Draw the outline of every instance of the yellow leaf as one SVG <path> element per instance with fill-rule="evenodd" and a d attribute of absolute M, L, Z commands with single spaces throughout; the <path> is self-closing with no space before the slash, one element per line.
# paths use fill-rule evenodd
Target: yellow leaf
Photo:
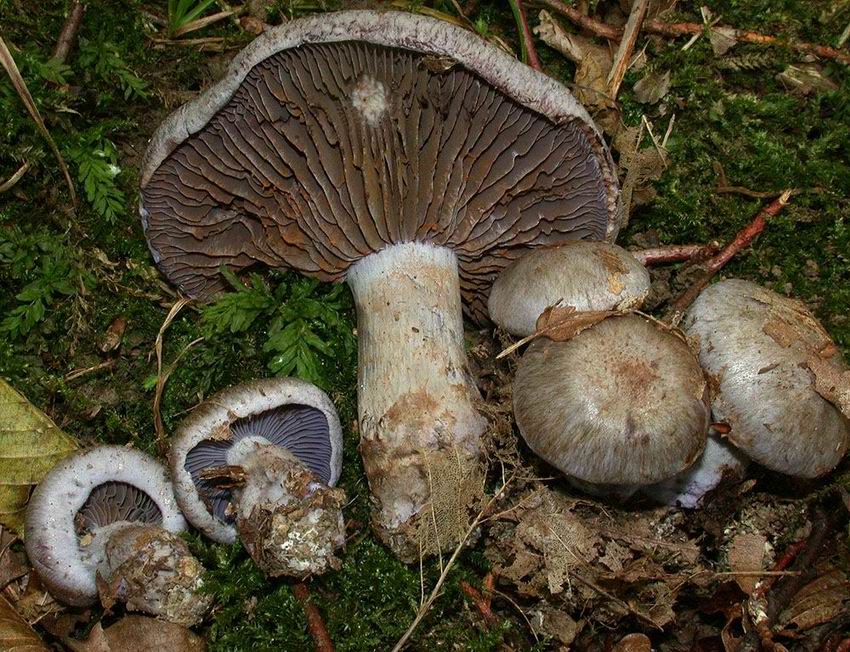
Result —
<path fill-rule="evenodd" d="M 0 524 L 22 535 L 24 514 L 30 491 L 56 463 L 78 447 L 76 441 L 64 432 L 46 415 L 6 382 L 0 378 Z"/>

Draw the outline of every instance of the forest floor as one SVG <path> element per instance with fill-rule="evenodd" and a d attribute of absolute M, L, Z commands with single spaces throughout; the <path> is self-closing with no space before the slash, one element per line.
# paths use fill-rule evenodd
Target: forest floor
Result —
<path fill-rule="evenodd" d="M 76 212 L 55 158 L 9 82 L 0 78 L 0 184 L 22 169 L 21 179 L 0 194 L 0 375 L 82 444 L 128 444 L 160 456 L 153 407 L 158 375 L 155 341 L 177 296 L 153 265 L 136 212 L 140 161 L 149 138 L 164 116 L 215 80 L 259 25 L 234 16 L 172 41 L 165 34 L 166 1 L 102 0 L 90 3 L 66 63 L 50 60 L 69 2 L 0 0 L 0 31 L 65 162 L 80 200 Z M 850 561 L 847 548 L 846 463 L 825 479 L 802 484 L 753 467 L 747 481 L 723 493 L 698 512 L 600 504 L 581 496 L 550 476 L 508 432 L 500 444 L 525 479 L 512 488 L 512 500 L 526 500 L 514 521 L 492 523 L 465 549 L 408 647 L 421 650 L 644 649 L 645 638 L 613 648 L 627 634 L 643 633 L 657 650 L 758 650 L 747 636 L 747 606 L 764 596 L 783 646 L 791 650 L 836 650 L 850 634 Z M 627 247 L 729 241 L 770 197 L 790 188 L 802 190 L 751 246 L 724 268 L 723 275 L 747 278 L 805 301 L 850 358 L 850 65 L 800 54 L 791 47 L 738 43 L 725 52 L 705 34 L 694 40 L 641 34 L 635 51 L 645 53 L 626 74 L 616 102 L 594 102 L 587 80 L 563 54 L 534 38 L 544 72 L 572 87 L 611 136 L 631 185 L 633 210 L 618 242 Z M 326 286 L 281 270 L 262 275 L 230 279 L 234 290 L 210 305 L 190 305 L 178 313 L 163 334 L 162 369 L 170 371 L 159 407 L 167 434 L 199 400 L 228 385 L 276 373 L 303 377 L 324 386 L 338 407 L 346 433 L 342 484 L 352 503 L 346 508 L 349 536 L 341 570 L 310 581 L 310 591 L 338 651 L 390 650 L 412 622 L 422 595 L 440 576 L 440 562 L 427 559 L 421 568 L 399 563 L 368 530 L 369 495 L 357 449 L 355 324 L 351 298 L 345 286 Z M 264 580 L 242 548 L 214 545 L 192 535 L 190 545 L 209 570 L 208 587 L 216 599 L 212 614 L 198 630 L 212 651 L 310 650 L 313 645 L 302 607 L 287 582 Z M 650 5 L 667 22 L 711 22 L 799 41 L 835 46 L 850 21 L 847 0 L 706 0 L 710 15 L 684 0 Z M 20 579 L 5 581 L 5 594 L 51 644 L 84 638 L 101 616 L 105 626 L 122 616 L 93 609 L 69 616 L 54 604 L 36 600 Z M 400 2 L 393 6 L 462 20 L 519 55 L 521 42 L 510 4 L 487 0 Z M 509 383 L 513 363 L 495 364 L 492 354 L 505 342 L 502 334 L 469 326 L 470 349 L 475 367 Z M 563 560 L 533 524 L 549 513 L 573 523 L 572 541 L 594 571 Z M 334 0 L 268 0 L 267 24 L 277 24 L 305 14 L 351 6 Z M 694 268 L 676 264 L 654 272 L 653 310 L 659 310 L 693 278 Z M 590 2 L 598 19 L 621 26 L 627 15 L 615 2 Z M 751 568 L 775 569 L 775 586 L 755 589 Z M 546 19 L 531 0 L 526 5 L 532 29 Z M 603 38 L 585 44 L 590 62 L 594 44 L 610 52 Z M 797 541 L 798 560 L 782 558 Z M 517 558 L 535 559 L 520 574 Z M 498 383 L 490 394 L 506 398 Z"/>

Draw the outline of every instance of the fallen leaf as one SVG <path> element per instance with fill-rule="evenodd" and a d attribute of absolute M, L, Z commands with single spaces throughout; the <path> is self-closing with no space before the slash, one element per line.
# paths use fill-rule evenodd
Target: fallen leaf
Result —
<path fill-rule="evenodd" d="M 187 628 L 171 623 L 144 616 L 130 615 L 123 618 L 104 630 L 99 622 L 92 628 L 89 638 L 84 641 L 65 639 L 65 645 L 75 652 L 163 652 L 201 652 L 206 648 L 203 639 Z"/>
<path fill-rule="evenodd" d="M 0 650 L 7 652 L 47 652 L 48 648 L 27 622 L 1 594 L 0 597 Z"/>
<path fill-rule="evenodd" d="M 46 415 L 6 382 L 0 378 L 0 523 L 22 536 L 24 512 L 31 488 L 60 460 L 78 447 L 76 441 L 64 432 Z"/>
<path fill-rule="evenodd" d="M 110 352 L 116 350 L 120 347 L 123 335 L 126 329 L 127 322 L 125 317 L 119 316 L 112 322 L 105 333 L 100 345 L 100 351 L 104 353 Z"/>
<path fill-rule="evenodd" d="M 535 34 L 547 45 L 558 51 L 576 64 L 573 92 L 577 99 L 591 111 L 616 107 L 609 94 L 607 79 L 613 64 L 611 53 L 608 48 L 596 44 L 592 40 L 565 30 L 545 9 L 539 13 L 539 24 L 534 29 Z"/>
<path fill-rule="evenodd" d="M 725 55 L 730 49 L 736 45 L 738 41 L 735 37 L 736 30 L 730 27 L 720 26 L 718 27 L 712 27 L 709 32 L 709 39 L 714 55 L 719 57 Z"/>
<path fill-rule="evenodd" d="M 807 361 L 807 365 L 814 375 L 815 382 L 814 387 L 816 392 L 824 398 L 835 405 L 846 417 L 850 418 L 850 371 L 842 364 L 836 363 L 835 359 L 826 359 L 817 355 L 812 355 Z"/>
<path fill-rule="evenodd" d="M 612 648 L 612 652 L 652 652 L 651 640 L 646 635 L 639 633 L 633 633 L 625 636 Z"/>
<path fill-rule="evenodd" d="M 13 550 L 11 546 L 17 538 L 14 534 L 0 526 L 0 590 L 6 587 L 10 582 L 21 577 L 27 573 L 28 569 L 25 555 L 21 552 Z"/>
<path fill-rule="evenodd" d="M 635 84 L 633 90 L 637 101 L 644 104 L 655 104 L 669 92 L 671 77 L 670 71 L 653 72 L 646 75 Z"/>
<path fill-rule="evenodd" d="M 583 331 L 593 326 L 608 317 L 617 315 L 626 314 L 622 311 L 587 311 L 577 312 L 573 306 L 561 306 L 555 305 L 545 309 L 536 322 L 535 335 L 542 335 L 551 340 L 561 342 L 571 339 Z"/>
<path fill-rule="evenodd" d="M 834 91 L 839 88 L 838 84 L 827 76 L 824 70 L 820 65 L 813 63 L 799 63 L 789 65 L 781 72 L 777 74 L 776 79 L 781 82 L 788 88 L 796 93 L 807 95 L 817 92 L 827 92 Z"/>
<path fill-rule="evenodd" d="M 791 603 L 779 616 L 779 623 L 785 628 L 793 627 L 796 631 L 804 631 L 832 621 L 845 611 L 847 603 L 850 602 L 850 582 L 842 570 L 834 569 L 822 575 L 803 587 L 795 594 Z"/>
<path fill-rule="evenodd" d="M 739 533 L 732 540 L 728 554 L 728 561 L 731 571 L 739 573 L 745 573 L 763 570 L 763 566 L 765 554 L 765 547 L 767 540 L 763 535 L 754 533 Z M 747 595 L 752 594 L 760 578 L 755 575 L 742 575 L 734 578 L 736 582 Z"/>

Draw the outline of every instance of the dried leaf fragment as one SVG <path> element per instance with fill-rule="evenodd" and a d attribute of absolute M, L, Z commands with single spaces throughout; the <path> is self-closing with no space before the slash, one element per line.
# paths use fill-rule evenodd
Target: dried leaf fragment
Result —
<path fill-rule="evenodd" d="M 633 90 L 637 101 L 644 104 L 654 104 L 661 100 L 669 92 L 671 77 L 670 71 L 653 72 L 646 75 L 634 85 Z"/>
<path fill-rule="evenodd" d="M 7 652 L 47 652 L 48 648 L 28 623 L 3 596 L 0 596 L 0 650 Z"/>
<path fill-rule="evenodd" d="M 836 365 L 833 359 L 815 355 L 808 358 L 807 365 L 813 374 L 815 380 L 814 387 L 815 391 L 838 408 L 846 417 L 850 418 L 850 371 L 843 366 Z"/>
<path fill-rule="evenodd" d="M 850 581 L 843 571 L 835 569 L 821 575 L 805 586 L 795 595 L 791 604 L 779 615 L 779 622 L 786 628 L 793 627 L 798 631 L 804 631 L 813 627 L 833 621 L 845 610 L 850 599 Z"/>
<path fill-rule="evenodd" d="M 131 615 L 123 618 L 104 630 L 99 622 L 95 625 L 88 639 L 81 641 L 66 639 L 65 644 L 75 652 L 123 652 L 127 650 L 134 652 L 160 652 L 164 650 L 171 652 L 201 652 L 206 648 L 203 639 L 185 627 L 153 618 Z"/>
<path fill-rule="evenodd" d="M 626 314 L 626 311 L 594 311 L 578 312 L 571 306 L 559 306 L 555 305 L 548 308 L 541 314 L 536 323 L 536 336 L 542 335 L 554 341 L 568 341 L 583 331 L 611 316 Z"/>
<path fill-rule="evenodd" d="M 733 539 L 728 554 L 728 560 L 731 571 L 739 573 L 748 573 L 762 570 L 765 556 L 765 547 L 767 540 L 763 535 L 755 533 L 739 533 Z M 742 575 L 735 578 L 736 583 L 748 595 L 752 594 L 759 579 L 757 575 Z"/>

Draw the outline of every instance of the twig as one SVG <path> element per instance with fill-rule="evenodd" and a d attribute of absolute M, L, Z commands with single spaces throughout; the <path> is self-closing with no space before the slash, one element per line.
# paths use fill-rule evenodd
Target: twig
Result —
<path fill-rule="evenodd" d="M 485 515 L 501 496 L 514 479 L 512 474 L 503 484 L 476 516 L 457 545 L 452 555 L 444 567 L 434 587 L 425 602 L 421 604 L 412 623 L 391 651 L 398 652 L 403 649 L 419 624 L 428 612 L 439 595 L 443 585 L 449 573 L 469 538 L 481 522 Z"/>
<path fill-rule="evenodd" d="M 87 6 L 79 0 L 72 0 L 71 6 L 66 19 L 61 29 L 52 57 L 55 60 L 61 63 L 65 63 L 71 50 L 75 44 L 77 35 L 82 22 L 83 16 Z"/>
<path fill-rule="evenodd" d="M 668 263 L 701 260 L 716 254 L 720 249 L 719 243 L 713 242 L 706 244 L 666 245 L 629 252 L 644 266 L 649 266 Z"/>
<path fill-rule="evenodd" d="M 238 15 L 244 10 L 244 6 L 236 9 L 223 11 L 188 22 L 177 29 L 170 35 L 173 40 L 180 36 L 191 32 L 196 31 L 234 15 Z"/>
<path fill-rule="evenodd" d="M 296 599 L 301 605 L 305 613 L 307 620 L 308 628 L 316 646 L 316 652 L 334 652 L 334 646 L 326 627 L 320 612 L 311 599 L 308 586 L 303 582 L 295 582 L 292 586 L 292 590 Z"/>
<path fill-rule="evenodd" d="M 0 194 L 1 194 L 10 190 L 15 186 L 30 168 L 30 163 L 26 160 L 11 177 L 7 181 L 0 183 Z"/>
<path fill-rule="evenodd" d="M 634 0 L 620 43 L 615 56 L 613 65 L 607 79 L 609 96 L 615 100 L 618 93 L 625 74 L 628 68 L 637 38 L 640 32 L 649 4 L 649 0 Z"/>
<path fill-rule="evenodd" d="M 527 19 L 527 15 L 523 4 L 523 0 L 509 0 L 516 22 L 520 32 L 520 37 L 522 49 L 522 61 L 536 70 L 541 70 L 541 66 L 533 41 L 533 36 Z"/>
<path fill-rule="evenodd" d="M 77 196 L 66 164 L 55 142 L 47 129 L 30 93 L 2 36 L 0 36 L 0 61 L 8 74 L 16 91 L 36 125 L 38 129 L 47 142 L 59 165 L 69 190 L 73 208 L 77 208 Z"/>
<path fill-rule="evenodd" d="M 64 376 L 64 381 L 69 382 L 78 379 L 84 376 L 114 367 L 116 362 L 114 358 L 89 367 L 77 369 L 70 372 Z"/>
<path fill-rule="evenodd" d="M 754 31 L 730 28 L 728 32 L 729 37 L 738 41 L 771 46 L 785 46 L 797 51 L 835 60 L 850 66 L 850 56 L 832 47 L 804 42 L 783 40 L 776 36 L 761 34 Z M 574 8 L 566 5 L 560 0 L 533 0 L 537 4 L 545 6 L 564 16 L 577 25 L 597 36 L 613 40 L 620 40 L 623 36 L 623 30 L 581 14 Z M 655 19 L 644 21 L 643 32 L 670 37 L 692 36 L 703 32 L 706 27 L 700 23 L 667 23 Z"/>
<path fill-rule="evenodd" d="M 483 596 L 482 593 L 465 581 L 461 581 L 459 585 L 461 589 L 472 601 L 484 620 L 484 626 L 486 630 L 492 625 L 498 621 L 491 608 L 490 601 Z"/>
<path fill-rule="evenodd" d="M 775 200 L 763 208 L 751 222 L 728 244 L 715 256 L 708 261 L 705 272 L 671 304 L 670 308 L 665 316 L 665 321 L 674 323 L 678 318 L 691 304 L 712 279 L 729 261 L 733 257 L 752 242 L 764 229 L 769 219 L 776 216 L 788 202 L 792 191 L 787 190 Z"/>

